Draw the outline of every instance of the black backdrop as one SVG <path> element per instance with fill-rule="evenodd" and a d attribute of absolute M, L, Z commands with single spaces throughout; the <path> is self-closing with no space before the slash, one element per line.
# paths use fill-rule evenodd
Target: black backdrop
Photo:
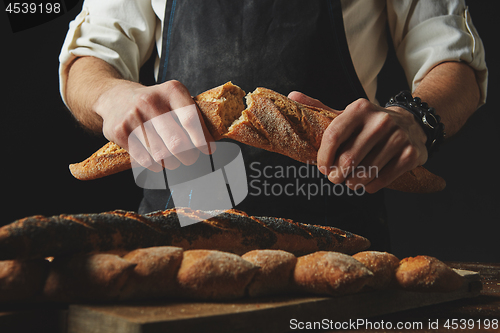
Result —
<path fill-rule="evenodd" d="M 1 178 L 4 195 L 0 226 L 29 215 L 54 215 L 64 213 L 98 212 L 116 209 L 136 210 L 141 198 L 142 190 L 135 185 L 131 171 L 103 179 L 87 182 L 78 181 L 69 174 L 68 164 L 83 160 L 106 142 L 103 138 L 91 136 L 77 126 L 61 101 L 58 88 L 58 57 L 69 23 L 79 12 L 81 4 L 60 17 L 37 27 L 15 33 L 11 31 L 6 16 L 0 20 L 0 30 L 2 43 L 1 62 L 3 69 L 1 128 Z M 447 179 L 447 187 L 441 194 L 419 195 L 387 191 L 387 205 L 389 210 L 393 241 L 393 252 L 400 257 L 421 254 L 433 255 L 445 260 L 499 262 L 500 202 L 498 168 L 498 148 L 500 144 L 498 105 L 495 101 L 500 90 L 498 79 L 500 51 L 496 43 L 499 30 L 495 22 L 489 19 L 489 13 L 500 11 L 500 1 L 468 1 L 472 17 L 485 45 L 490 76 L 489 83 L 489 103 L 478 110 L 462 131 L 442 148 L 440 152 L 425 167 Z M 405 86 L 400 69 L 390 59 L 381 78 L 379 96 L 381 102 Z M 150 81 L 150 73 L 146 71 L 145 82 Z"/>

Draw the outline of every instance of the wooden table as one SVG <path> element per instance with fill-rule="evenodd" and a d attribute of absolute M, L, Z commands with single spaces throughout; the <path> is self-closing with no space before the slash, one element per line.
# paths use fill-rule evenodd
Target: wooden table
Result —
<path fill-rule="evenodd" d="M 370 318 L 373 321 L 389 321 L 393 323 L 402 322 L 410 323 L 415 322 L 421 322 L 427 324 L 420 330 L 406 330 L 403 332 L 454 332 L 458 331 L 463 332 L 500 332 L 500 264 L 496 263 L 474 263 L 446 262 L 451 267 L 479 272 L 482 284 L 482 289 L 479 296 L 472 298 L 455 301 L 392 314 Z M 486 328 L 485 324 L 494 320 L 498 320 L 499 326 Z M 439 323 L 438 328 L 429 329 L 429 323 Z M 376 330 L 362 329 L 357 332 L 373 332 Z M 397 332 L 402 330 L 384 330 L 387 332 Z M 467 326 L 467 322 L 471 323 L 472 328 Z M 457 330 L 453 329 L 454 323 Z M 451 326 L 445 327 L 446 323 Z"/>
<path fill-rule="evenodd" d="M 4 312 L 0 314 L 0 332 L 57 332 L 66 333 L 95 332 L 118 333 L 135 332 L 169 332 L 173 331 L 188 332 L 281 332 L 290 330 L 291 319 L 297 317 L 296 324 L 335 318 L 329 325 L 334 328 L 343 325 L 346 329 L 356 327 L 353 322 L 359 323 L 357 332 L 403 332 L 451 332 L 453 327 L 463 327 L 465 332 L 477 332 L 479 325 L 483 331 L 500 332 L 500 327 L 495 326 L 495 320 L 500 321 L 500 264 L 468 263 L 451 262 L 450 266 L 459 269 L 479 272 L 483 290 L 468 290 L 474 297 L 425 306 L 412 310 L 395 309 L 385 305 L 402 297 L 410 297 L 410 301 L 433 304 L 432 295 L 418 295 L 414 296 L 389 292 L 366 295 L 360 294 L 352 295 L 342 302 L 335 298 L 319 297 L 284 297 L 253 300 L 249 299 L 228 303 L 183 302 L 165 301 L 141 302 L 101 305 L 80 305 L 58 306 L 41 304 L 24 306 L 0 307 Z M 352 316 L 351 310 L 353 306 L 362 313 L 369 313 L 366 319 L 356 315 Z M 398 325 L 418 325 L 416 330 L 403 330 L 396 327 Z M 376 302 L 385 298 L 391 302 Z M 483 329 L 489 324 L 489 330 Z"/>

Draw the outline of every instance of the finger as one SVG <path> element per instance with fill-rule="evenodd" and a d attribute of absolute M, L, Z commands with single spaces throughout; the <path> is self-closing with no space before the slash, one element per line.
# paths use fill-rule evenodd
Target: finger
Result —
<path fill-rule="evenodd" d="M 350 117 L 345 112 L 336 118 L 326 129 L 323 135 L 320 147 L 317 156 L 317 164 L 319 169 L 327 175 L 340 171 L 334 167 L 340 147 L 346 144 L 346 142 L 353 134 L 354 136 L 356 130 L 360 125 L 357 120 Z"/>
<path fill-rule="evenodd" d="M 144 123 L 143 126 L 143 131 L 144 141 L 146 142 L 148 150 L 150 154 L 158 165 L 161 165 L 166 168 L 170 170 L 175 169 L 180 166 L 180 162 L 169 150 L 160 136 L 157 132 L 153 124 L 152 120 Z"/>
<path fill-rule="evenodd" d="M 397 178 L 407 171 L 411 170 L 419 165 L 418 160 L 415 158 L 416 154 L 416 149 L 411 146 L 407 146 L 402 152 L 402 153 L 390 160 L 379 172 L 378 177 L 365 186 L 368 193 L 373 193 L 385 187 L 391 183 Z"/>
<path fill-rule="evenodd" d="M 195 148 L 187 134 L 179 124 L 174 120 L 172 112 L 167 112 L 162 115 L 152 119 L 151 122 L 163 142 L 172 155 L 176 157 L 179 161 L 185 165 L 192 165 L 197 159 L 199 155 L 199 150 Z"/>
<path fill-rule="evenodd" d="M 311 97 L 308 96 L 300 92 L 294 91 L 292 91 L 287 97 L 291 99 L 302 104 L 311 106 L 325 109 L 330 111 L 339 112 L 339 111 L 333 109 L 327 106 L 320 101 Z"/>
<path fill-rule="evenodd" d="M 141 127 L 139 127 L 131 133 L 128 138 L 128 151 L 133 160 L 141 166 L 149 169 L 155 172 L 158 172 L 162 170 L 161 166 L 156 163 L 151 156 L 147 149 L 147 144 L 142 131 Z"/>
<path fill-rule="evenodd" d="M 195 103 L 181 108 L 173 110 L 173 111 L 182 127 L 187 133 L 193 144 L 196 147 L 201 151 L 206 154 L 211 154 L 216 148 L 212 145 L 214 140 L 205 125 L 201 117 L 201 115 Z"/>
<path fill-rule="evenodd" d="M 386 140 L 382 140 L 380 144 L 374 147 L 361 163 L 359 164 L 365 166 L 370 172 L 366 173 L 367 177 L 363 177 L 357 174 L 352 176 L 351 181 L 366 185 L 376 178 L 378 178 L 378 174 L 396 155 L 400 154 L 408 144 L 407 137 L 400 131 L 394 131 L 389 133 Z"/>
<path fill-rule="evenodd" d="M 379 164 L 370 164 L 373 162 L 378 163 L 380 159 L 385 158 L 384 166 L 393 156 L 398 151 L 393 149 L 400 149 L 401 145 L 390 145 L 389 149 L 383 150 L 384 144 L 392 135 L 393 131 L 389 129 L 389 133 L 375 124 L 371 123 L 364 126 L 360 133 L 354 136 L 342 150 L 334 164 L 336 170 L 341 171 L 333 175 L 329 175 L 330 180 L 335 183 L 341 183 L 349 179 L 352 182 L 356 183 L 365 181 L 369 181 L 362 171 L 372 166 L 378 167 Z M 385 156 L 379 156 L 382 152 Z M 358 167 L 361 167 L 360 171 Z"/>

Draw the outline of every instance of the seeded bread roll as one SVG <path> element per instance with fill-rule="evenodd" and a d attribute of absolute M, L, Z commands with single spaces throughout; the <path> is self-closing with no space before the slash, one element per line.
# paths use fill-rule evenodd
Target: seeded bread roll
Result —
<path fill-rule="evenodd" d="M 392 254 L 386 252 L 370 251 L 364 251 L 353 255 L 353 258 L 359 261 L 367 267 L 375 276 L 367 282 L 366 287 L 373 289 L 384 289 L 390 286 L 394 282 L 396 270 L 399 265 L 399 259 Z"/>
<path fill-rule="evenodd" d="M 248 295 L 252 297 L 266 296 L 278 294 L 284 294 L 289 292 L 293 289 L 292 278 L 297 259 L 294 255 L 288 252 L 279 250 L 253 250 L 243 255 L 242 258 L 250 262 L 259 267 L 259 268 L 248 287 Z"/>
<path fill-rule="evenodd" d="M 234 254 L 219 251 L 209 250 L 190 250 L 184 252 L 184 256 L 177 276 L 177 280 L 179 287 L 179 296 L 188 298 L 210 300 L 227 300 L 240 298 L 244 296 L 246 288 L 252 279 L 258 269 L 258 267 L 251 263 Z"/>
<path fill-rule="evenodd" d="M 433 257 L 421 255 L 419 256 L 406 258 L 401 261 L 396 271 L 396 281 L 401 288 L 406 290 L 424 292 L 450 292 L 458 289 L 463 285 L 464 281 L 463 277 L 461 276 L 441 261 Z"/>
<path fill-rule="evenodd" d="M 370 271 L 362 264 L 351 256 L 336 252 L 318 251 L 318 252 L 303 256 L 298 258 L 294 272 L 294 282 L 299 290 L 315 294 L 336 296 L 359 292 L 373 276 L 374 274 Z"/>

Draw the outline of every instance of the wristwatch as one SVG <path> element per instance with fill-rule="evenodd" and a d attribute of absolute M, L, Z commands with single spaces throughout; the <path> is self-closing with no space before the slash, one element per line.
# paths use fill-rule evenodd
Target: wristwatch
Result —
<path fill-rule="evenodd" d="M 435 108 L 429 107 L 427 103 L 421 101 L 420 97 L 413 97 L 409 91 L 402 91 L 395 96 L 390 98 L 389 102 L 386 103 L 385 107 L 394 106 L 400 107 L 412 113 L 417 121 L 423 129 L 427 137 L 426 146 L 430 157 L 432 152 L 437 151 L 446 134 L 444 131 L 444 123 L 442 125 L 440 116 L 435 114 Z"/>

